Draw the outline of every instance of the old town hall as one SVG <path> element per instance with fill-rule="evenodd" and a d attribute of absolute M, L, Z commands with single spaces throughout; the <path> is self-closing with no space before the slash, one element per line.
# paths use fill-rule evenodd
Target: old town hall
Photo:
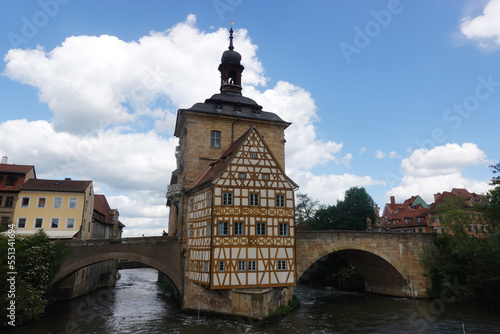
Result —
<path fill-rule="evenodd" d="M 179 145 L 176 149 L 177 168 L 173 173 L 167 194 L 167 204 L 170 208 L 169 225 L 169 235 L 178 235 L 185 258 L 184 296 L 183 309 L 217 310 L 222 313 L 260 318 L 290 301 L 296 281 L 295 252 L 294 192 L 298 187 L 285 173 L 285 142 L 284 131 L 290 124 L 271 112 L 267 112 L 253 100 L 242 95 L 242 74 L 241 55 L 233 49 L 233 32 L 231 28 L 229 48 L 223 53 L 219 67 L 221 78 L 220 92 L 201 103 L 197 103 L 190 108 L 178 110 L 175 131 L 175 136 L 179 138 Z"/>

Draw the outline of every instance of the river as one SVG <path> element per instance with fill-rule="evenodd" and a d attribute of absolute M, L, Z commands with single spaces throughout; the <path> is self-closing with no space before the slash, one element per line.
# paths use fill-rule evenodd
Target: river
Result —
<path fill-rule="evenodd" d="M 301 301 L 301 307 L 287 314 L 261 322 L 245 319 L 224 318 L 211 315 L 186 314 L 181 311 L 174 298 L 163 295 L 156 281 L 158 272 L 152 268 L 120 270 L 121 278 L 113 288 L 99 290 L 89 295 L 67 302 L 61 302 L 51 306 L 43 320 L 7 331 L 11 333 L 30 334 L 138 333 L 224 334 L 229 333 L 247 334 L 268 333 L 276 334 L 307 333 L 323 334 L 336 333 L 456 333 L 493 333 L 500 333 L 500 309 L 481 303 L 452 303 L 448 304 L 435 300 L 415 300 L 314 288 L 302 286 L 296 288 L 296 293 Z"/>

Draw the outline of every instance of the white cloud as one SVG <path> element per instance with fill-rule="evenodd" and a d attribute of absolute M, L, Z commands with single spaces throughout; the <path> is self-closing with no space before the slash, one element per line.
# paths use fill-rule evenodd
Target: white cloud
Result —
<path fill-rule="evenodd" d="M 298 192 L 310 194 L 311 198 L 318 199 L 320 203 L 328 205 L 336 204 L 337 200 L 343 200 L 346 192 L 349 188 L 354 187 L 383 186 L 386 185 L 384 181 L 374 179 L 370 176 L 360 176 L 346 173 L 342 175 L 327 174 L 320 175 L 316 175 L 309 171 L 290 170 L 288 174 L 294 181 L 300 185 L 300 190 Z"/>
<path fill-rule="evenodd" d="M 367 148 L 366 150 L 366 147 L 364 147 L 360 149 L 359 154 L 361 155 L 366 152 Z"/>
<path fill-rule="evenodd" d="M 378 149 L 376 151 L 375 157 L 378 159 L 384 159 L 386 155 L 384 154 L 386 153 L 384 153 Z"/>
<path fill-rule="evenodd" d="M 488 163 L 485 153 L 472 143 L 465 143 L 461 145 L 455 144 L 448 144 L 441 146 L 437 146 L 431 150 L 425 149 L 416 149 L 409 157 L 404 159 L 401 164 L 403 176 L 399 185 L 389 190 L 384 194 L 387 200 L 391 195 L 401 199 L 409 198 L 414 195 L 420 195 L 427 203 L 433 203 L 433 194 L 438 192 L 449 191 L 453 188 L 465 188 L 472 192 L 483 193 L 487 191 L 489 181 L 480 181 L 465 177 L 462 173 L 466 168 L 478 165 L 483 165 Z"/>
<path fill-rule="evenodd" d="M 473 18 L 467 17 L 462 19 L 462 22 L 460 26 L 461 31 L 467 38 L 481 41 L 481 46 L 487 46 L 485 41 L 493 39 L 495 43 L 500 45 L 500 0 L 491 0 L 486 5 L 482 14 Z"/>

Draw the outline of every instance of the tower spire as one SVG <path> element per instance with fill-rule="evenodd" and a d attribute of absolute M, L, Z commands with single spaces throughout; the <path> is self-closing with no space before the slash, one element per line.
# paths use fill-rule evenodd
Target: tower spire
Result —
<path fill-rule="evenodd" d="M 241 62 L 241 56 L 238 52 L 234 51 L 233 38 L 233 32 L 232 25 L 229 31 L 229 41 L 230 39 L 228 50 L 224 51 L 221 59 L 221 63 L 218 68 L 221 73 L 221 87 L 220 89 L 222 93 L 229 92 L 241 94 L 241 75 L 244 69 L 240 62 Z"/>
<path fill-rule="evenodd" d="M 233 40 L 233 32 L 232 25 L 229 32 L 230 33 L 229 40 L 230 38 L 230 43 L 228 49 L 232 51 L 233 49 L 234 51 Z"/>

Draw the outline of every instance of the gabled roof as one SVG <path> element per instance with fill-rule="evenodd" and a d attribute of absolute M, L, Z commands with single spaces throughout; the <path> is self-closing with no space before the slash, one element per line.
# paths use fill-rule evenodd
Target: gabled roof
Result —
<path fill-rule="evenodd" d="M 387 218 L 389 222 L 394 221 L 392 220 L 397 220 L 397 224 L 395 225 L 390 224 L 389 228 L 409 227 L 414 226 L 423 226 L 428 225 L 425 218 L 427 215 L 428 209 L 420 205 L 415 206 L 417 207 L 409 206 L 401 206 L 396 212 L 392 214 Z M 418 217 L 422 218 L 420 222 L 418 222 Z M 409 223 L 405 223 L 405 219 L 407 219 Z"/>
<path fill-rule="evenodd" d="M 30 179 L 20 188 L 25 191 L 43 191 L 66 192 L 85 192 L 92 183 L 92 181 L 84 181 L 67 179 L 63 180 L 34 179 Z"/>
<path fill-rule="evenodd" d="M 241 136 L 228 147 L 215 162 L 211 164 L 205 172 L 191 188 L 186 191 L 188 193 L 196 188 L 202 187 L 212 183 L 210 182 L 223 173 L 229 165 L 236 154 L 252 131 L 255 130 L 262 140 L 263 144 L 275 161 L 276 159 L 272 152 L 256 127 L 252 126 Z M 298 188 L 298 185 L 289 178 L 281 168 L 281 167 L 278 163 L 277 166 L 288 181 L 292 184 L 294 188 Z"/>
<path fill-rule="evenodd" d="M 111 218 L 110 216 L 115 214 L 118 211 L 115 209 L 111 209 L 104 194 L 95 194 L 94 197 L 94 213 L 98 213 L 100 217 L 103 221 L 102 222 L 109 225 L 113 225 L 114 223 Z M 118 220 L 118 225 L 121 227 L 126 226 L 119 221 Z M 94 217 L 96 216 L 95 214 Z"/>

